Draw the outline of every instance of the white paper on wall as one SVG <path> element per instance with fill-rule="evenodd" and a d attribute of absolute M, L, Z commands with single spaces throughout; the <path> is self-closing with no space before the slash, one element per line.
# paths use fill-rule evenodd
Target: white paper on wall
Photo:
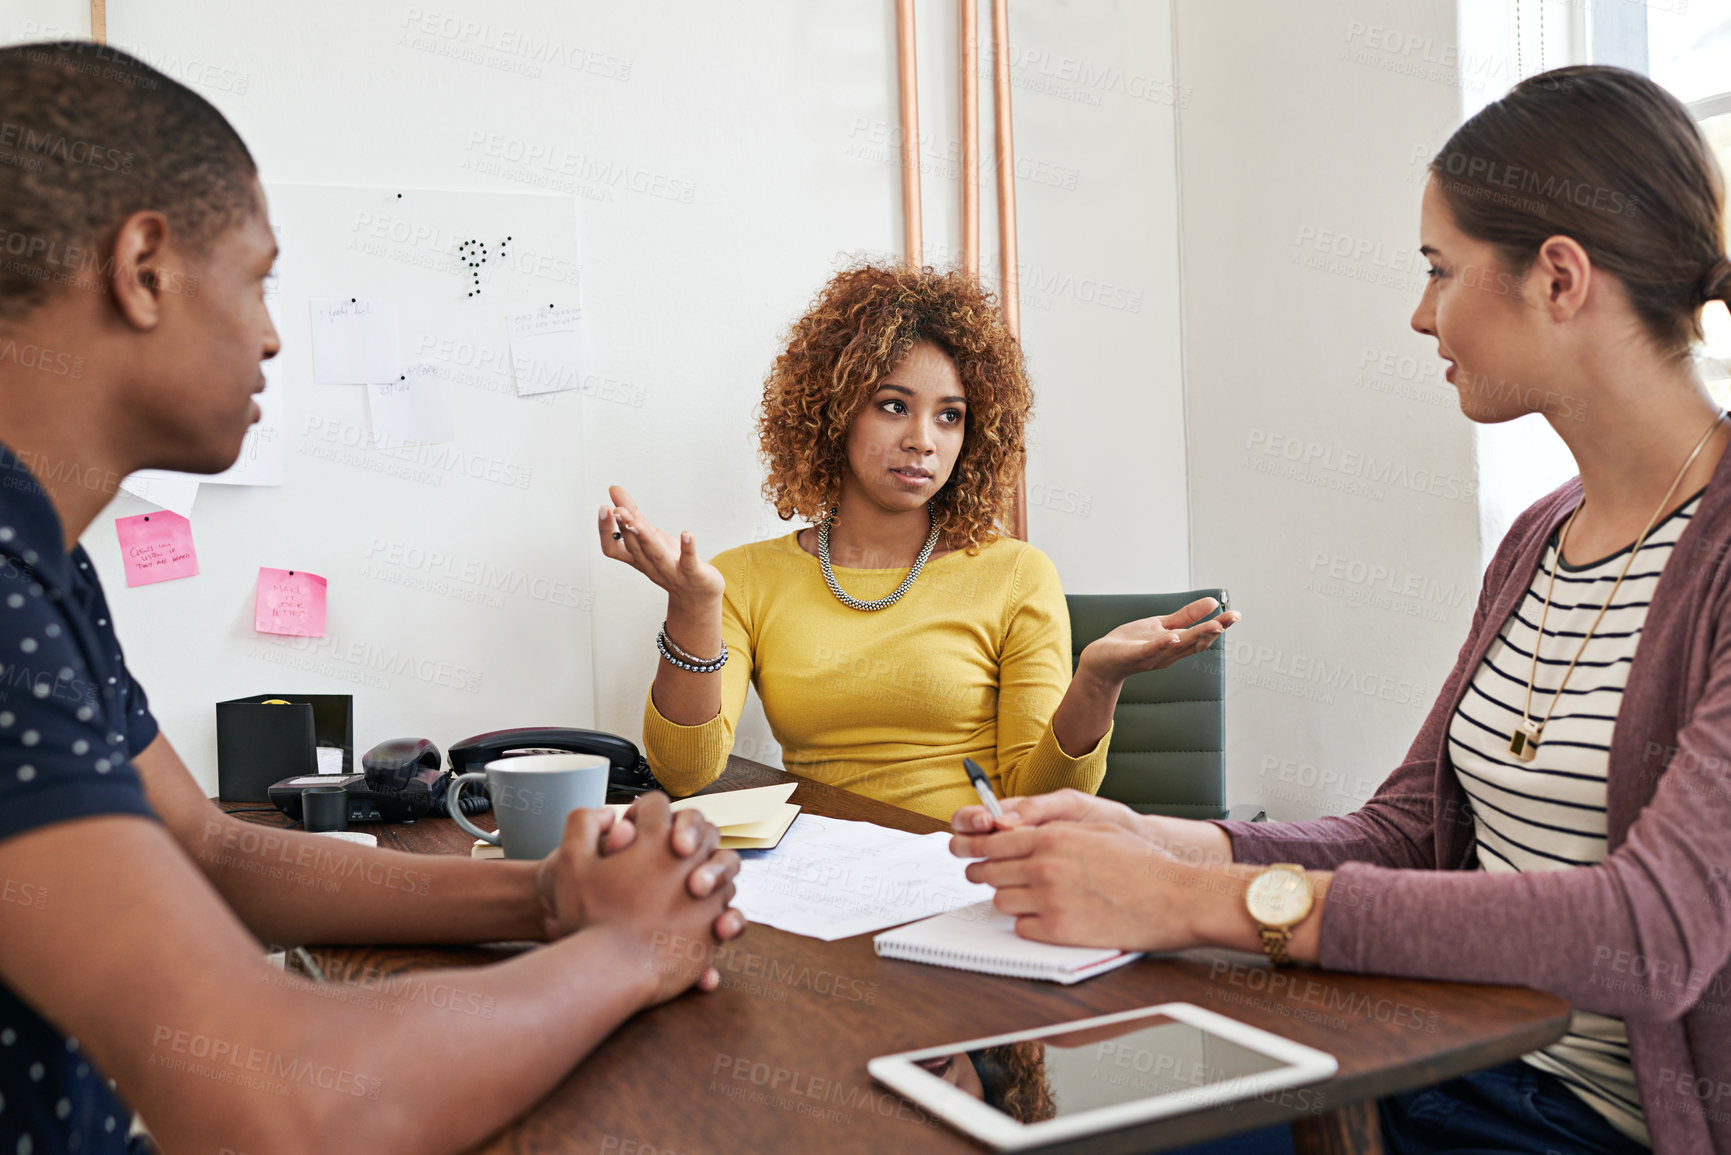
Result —
<path fill-rule="evenodd" d="M 121 482 L 121 488 L 142 500 L 190 519 L 199 486 L 199 478 L 195 475 L 159 470 L 141 470 L 130 475 Z"/>
<path fill-rule="evenodd" d="M 261 416 L 248 431 L 235 464 L 220 474 L 194 478 L 205 483 L 233 485 L 278 486 L 284 485 L 286 468 L 286 405 L 284 368 L 280 356 L 261 363 L 266 389 L 255 398 L 260 408 Z M 266 304 L 280 337 L 283 329 L 277 300 L 267 291 Z"/>
<path fill-rule="evenodd" d="M 281 488 L 206 488 L 194 512 L 202 572 L 198 579 L 126 589 L 112 519 L 101 519 L 84 535 L 163 729 L 183 748 L 215 749 L 212 702 L 252 689 L 354 694 L 356 712 L 371 733 L 476 733 L 537 718 L 594 726 L 592 543 L 577 535 L 528 531 L 570 522 L 572 494 L 604 491 L 586 472 L 585 405 L 556 392 L 534 405 L 517 398 L 504 316 L 580 302 L 577 204 L 573 195 L 273 184 L 266 187 L 271 211 L 287 239 L 280 291 L 287 475 Z M 435 362 L 450 381 L 456 441 L 378 450 L 371 445 L 367 381 L 350 388 L 313 386 L 311 299 L 350 298 L 396 302 L 402 363 Z M 256 581 L 260 565 L 305 566 L 329 580 L 330 615 L 324 639 L 256 633 Z M 492 257 L 483 295 L 475 296 L 461 246 L 476 237 L 486 241 Z M 216 793 L 213 758 L 193 767 L 208 793 Z M 557 637 L 556 652 L 536 643 Z"/>
<path fill-rule="evenodd" d="M 397 379 L 402 373 L 397 300 L 347 298 L 343 299 L 315 299 L 310 302 L 313 379 L 316 384 L 364 384 Z"/>
<path fill-rule="evenodd" d="M 505 319 L 510 337 L 512 365 L 518 396 L 524 396 L 578 389 L 591 373 L 592 359 L 586 323 L 581 307 L 566 307 L 525 314 L 508 315 Z"/>
<path fill-rule="evenodd" d="M 402 379 L 367 385 L 371 446 L 380 450 L 414 445 L 450 442 L 456 439 L 452 384 L 442 365 L 436 362 L 417 362 L 406 365 Z"/>

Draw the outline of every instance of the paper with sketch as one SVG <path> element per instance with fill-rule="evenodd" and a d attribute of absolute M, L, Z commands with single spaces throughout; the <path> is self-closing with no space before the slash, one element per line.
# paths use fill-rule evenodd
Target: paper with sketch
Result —
<path fill-rule="evenodd" d="M 260 407 L 260 418 L 247 431 L 239 456 L 233 465 L 223 472 L 199 479 L 207 483 L 233 485 L 280 486 L 285 483 L 286 449 L 286 409 L 283 364 L 280 356 L 260 363 L 266 388 L 254 398 Z M 277 304 L 267 284 L 266 307 L 279 335 L 284 331 Z"/>
<path fill-rule="evenodd" d="M 198 476 L 169 471 L 149 469 L 135 472 L 119 483 L 122 489 L 151 504 L 189 518 L 198 492 L 199 480 Z"/>
<path fill-rule="evenodd" d="M 445 366 L 436 362 L 415 362 L 406 366 L 401 379 L 367 385 L 371 448 L 392 449 L 408 446 L 449 442 L 456 440 L 454 404 L 451 379 Z"/>
<path fill-rule="evenodd" d="M 774 850 L 743 852 L 734 904 L 752 921 L 828 942 L 905 923 L 993 898 L 993 888 L 967 881 L 964 873 L 967 862 L 948 853 L 949 834 L 916 835 L 868 824 L 802 813 Z"/>
<path fill-rule="evenodd" d="M 128 477 L 121 487 L 142 499 L 185 516 L 189 515 L 200 484 L 279 486 L 284 485 L 286 460 L 285 411 L 282 366 L 275 360 L 261 363 L 266 385 L 265 390 L 254 398 L 260 406 L 261 416 L 247 431 L 238 457 L 231 467 L 221 473 L 206 475 L 154 470 L 141 471 Z"/>
<path fill-rule="evenodd" d="M 254 398 L 260 407 L 260 418 L 248 430 L 235 463 L 225 471 L 200 479 L 210 484 L 268 486 L 281 486 L 285 483 L 286 464 L 285 403 L 282 364 L 272 359 L 261 364 L 266 388 Z"/>
<path fill-rule="evenodd" d="M 310 301 L 313 375 L 316 384 L 364 384 L 397 380 L 402 374 L 397 301 L 385 299 L 317 299 Z"/>
<path fill-rule="evenodd" d="M 254 398 L 260 407 L 260 419 L 248 428 L 239 455 L 234 464 L 222 472 L 210 475 L 163 471 L 145 471 L 152 478 L 176 479 L 174 487 L 161 492 L 178 502 L 184 491 L 186 509 L 161 501 L 155 502 L 186 515 L 191 509 L 191 498 L 200 483 L 257 486 L 280 486 L 284 484 L 286 456 L 285 415 L 286 409 L 283 364 L 279 357 L 260 363 L 266 388 Z M 266 305 L 273 324 L 280 335 L 284 330 L 271 280 L 267 278 Z M 123 487 L 146 500 L 155 500 L 124 482 Z"/>
<path fill-rule="evenodd" d="M 115 523 L 127 586 L 133 587 L 198 575 L 199 569 L 189 520 L 170 511 L 158 511 L 153 514 L 141 514 L 116 519 Z"/>
<path fill-rule="evenodd" d="M 270 227 L 278 247 L 278 252 L 271 269 L 265 279 L 263 293 L 267 306 L 273 309 L 272 317 L 274 323 L 276 319 L 274 308 L 281 296 L 282 280 L 286 258 L 285 253 L 286 235 L 285 226 L 273 222 Z M 279 337 L 282 331 L 279 323 L 278 328 Z"/>
<path fill-rule="evenodd" d="M 510 337 L 512 368 L 518 395 L 523 396 L 577 389 L 590 374 L 592 358 L 583 310 L 578 306 L 524 314 L 507 315 L 505 319 Z"/>

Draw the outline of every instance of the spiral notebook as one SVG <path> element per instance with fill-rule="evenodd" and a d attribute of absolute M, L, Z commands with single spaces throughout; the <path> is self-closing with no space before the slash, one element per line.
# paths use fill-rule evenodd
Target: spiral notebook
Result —
<path fill-rule="evenodd" d="M 1141 956 L 1139 952 L 1046 944 L 1017 936 L 1014 917 L 997 911 L 989 900 L 896 928 L 876 936 L 873 941 L 876 952 L 881 957 L 919 962 L 991 974 L 1045 980 L 1068 985 L 1124 965 Z"/>

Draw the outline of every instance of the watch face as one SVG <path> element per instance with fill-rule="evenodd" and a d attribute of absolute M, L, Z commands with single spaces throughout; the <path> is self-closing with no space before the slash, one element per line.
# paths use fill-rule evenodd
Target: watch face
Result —
<path fill-rule="evenodd" d="M 1251 883 L 1246 892 L 1246 901 L 1249 912 L 1258 922 L 1272 926 L 1285 926 L 1300 920 L 1308 910 L 1312 900 L 1308 884 L 1301 873 L 1278 869 L 1270 869 L 1257 876 Z"/>

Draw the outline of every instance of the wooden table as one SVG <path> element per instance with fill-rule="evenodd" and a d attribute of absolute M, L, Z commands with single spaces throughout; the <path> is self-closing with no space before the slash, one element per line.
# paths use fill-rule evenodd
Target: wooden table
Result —
<path fill-rule="evenodd" d="M 1374 1110 L 1376 1098 L 1503 1062 L 1559 1039 L 1568 1021 L 1569 1005 L 1555 996 L 1518 988 L 1341 974 L 1306 968 L 1275 970 L 1257 955 L 1202 950 L 1134 963 L 1072 987 L 989 976 L 876 957 L 868 934 L 830 943 L 757 925 L 716 955 L 724 986 L 711 994 L 689 994 L 629 1020 L 533 1110 L 479 1149 L 488 1153 L 586 1152 L 601 1155 L 742 1155 L 769 1152 L 979 1152 L 979 1146 L 872 1081 L 865 1066 L 872 1056 L 1172 1001 L 1187 1001 L 1334 1054 L 1340 1071 L 1324 1083 L 1050 1148 L 1095 1153 L 1155 1152 L 1274 1124 L 1291 1124 L 1299 1151 L 1379 1151 Z M 797 781 L 793 800 L 809 812 L 923 833 L 945 828 L 933 819 L 736 758 L 713 790 Z M 517 947 L 320 948 L 310 952 L 331 981 L 495 961 Z M 422 853 L 468 853 L 472 840 L 447 819 L 374 827 L 381 846 Z"/>

